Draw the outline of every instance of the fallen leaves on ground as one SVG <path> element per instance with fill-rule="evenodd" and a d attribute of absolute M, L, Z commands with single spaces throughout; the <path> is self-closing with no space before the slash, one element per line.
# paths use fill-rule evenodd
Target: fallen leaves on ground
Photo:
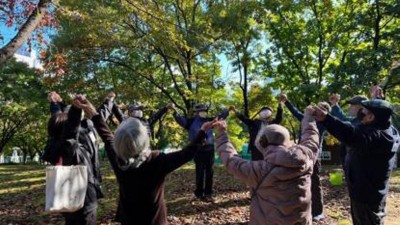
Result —
<path fill-rule="evenodd" d="M 237 181 L 220 165 L 215 165 L 214 182 L 214 202 L 206 202 L 194 198 L 193 191 L 195 187 L 194 170 L 193 164 L 189 163 L 169 175 L 166 179 L 165 193 L 168 211 L 168 220 L 171 225 L 235 225 L 246 224 L 249 219 L 249 208 L 250 200 L 248 188 L 243 184 Z M 0 167 L 0 224 L 20 225 L 41 224 L 63 224 L 63 218 L 58 214 L 44 212 L 45 200 L 45 177 L 44 166 L 20 165 L 5 165 Z M 325 169 L 322 173 L 322 181 L 324 193 L 324 201 L 326 218 L 322 221 L 313 223 L 316 225 L 351 224 L 349 200 L 345 184 L 337 187 L 331 186 L 328 179 L 328 172 L 338 167 L 324 167 Z M 103 187 L 106 198 L 99 200 L 98 215 L 98 223 L 106 225 L 120 224 L 113 221 L 117 205 L 118 191 L 117 183 L 107 161 L 103 161 L 101 166 L 104 178 Z M 393 221 L 398 221 L 398 213 L 400 194 L 400 173 L 396 170 L 391 179 L 391 190 L 388 200 L 388 215 L 387 224 L 391 225 Z"/>

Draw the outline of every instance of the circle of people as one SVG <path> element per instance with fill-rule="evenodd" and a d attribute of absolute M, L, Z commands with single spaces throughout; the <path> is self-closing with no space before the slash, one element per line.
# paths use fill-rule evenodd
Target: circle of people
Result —
<path fill-rule="evenodd" d="M 391 124 L 393 109 L 390 103 L 384 100 L 381 87 L 375 86 L 371 89 L 371 99 L 361 95 L 355 96 L 346 102 L 350 107 L 347 116 L 339 106 L 340 94 L 331 94 L 328 101 L 310 105 L 301 112 L 289 100 L 286 94 L 280 94 L 276 117 L 271 107 L 262 107 L 258 114 L 259 118 L 251 119 L 240 113 L 232 106 L 224 110 L 217 117 L 208 117 L 208 107 L 203 104 L 196 105 L 193 109 L 195 115 L 190 118 L 179 115 L 173 104 L 169 104 L 147 119 L 143 117 L 143 106 L 137 104 L 129 105 L 126 116 L 118 106 L 115 93 L 110 92 L 103 103 L 96 109 L 84 95 L 76 95 L 68 106 L 55 91 L 49 93 L 51 117 L 48 124 L 49 140 L 42 159 L 54 165 L 75 165 L 82 162 L 87 165 L 89 179 L 83 208 L 75 212 L 62 213 L 67 224 L 96 224 L 97 200 L 103 197 L 98 156 L 98 135 L 102 139 L 107 156 L 119 185 L 119 196 L 116 220 L 122 224 L 159 225 L 167 224 L 167 209 L 164 197 L 164 180 L 167 175 L 187 162 L 194 159 L 195 165 L 196 188 L 194 194 L 196 199 L 213 202 L 213 174 L 214 152 L 216 151 L 227 171 L 251 189 L 250 218 L 249 224 L 310 224 L 314 221 L 324 219 L 323 206 L 323 197 L 320 179 L 321 162 L 318 156 L 322 148 L 323 135 L 327 131 L 341 142 L 341 160 L 350 197 L 351 215 L 353 223 L 358 225 L 375 224 L 383 224 L 387 194 L 389 189 L 389 178 L 395 163 L 400 140 L 397 130 Z M 151 126 L 168 111 L 173 112 L 173 116 L 178 124 L 188 131 L 190 143 L 180 151 L 165 153 L 151 149 Z M 225 118 L 232 112 L 248 127 L 250 139 L 248 149 L 251 154 L 252 160 L 243 159 L 229 140 Z M 301 136 L 298 143 L 291 141 L 288 129 L 280 125 L 283 117 L 283 104 L 301 124 Z M 114 132 L 110 130 L 107 121 L 114 115 L 120 123 Z M 65 143 L 80 143 L 75 145 Z"/>

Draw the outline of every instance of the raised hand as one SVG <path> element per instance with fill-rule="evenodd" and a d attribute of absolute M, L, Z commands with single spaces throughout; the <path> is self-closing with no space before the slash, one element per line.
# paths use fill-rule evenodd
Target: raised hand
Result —
<path fill-rule="evenodd" d="M 225 120 L 219 120 L 215 122 L 213 126 L 214 130 L 215 128 L 216 133 L 219 133 L 226 132 L 227 128 L 227 124 L 226 124 Z"/>
<path fill-rule="evenodd" d="M 279 97 L 279 102 L 285 103 L 288 99 L 288 98 L 286 94 L 282 92 Z"/>
<path fill-rule="evenodd" d="M 174 103 L 168 103 L 166 107 L 170 110 L 175 111 L 176 110 L 175 107 Z"/>
<path fill-rule="evenodd" d="M 201 130 L 205 131 L 211 128 L 213 128 L 214 124 L 219 120 L 216 118 L 214 120 L 203 123 L 201 127 Z"/>
<path fill-rule="evenodd" d="M 340 96 L 340 95 L 336 93 L 332 93 L 334 94 L 331 94 L 329 98 L 329 103 L 330 101 L 331 105 L 338 105 L 341 97 Z"/>
<path fill-rule="evenodd" d="M 106 99 L 110 99 L 108 100 L 112 101 L 116 98 L 116 94 L 112 91 L 110 91 L 107 95 Z"/>
<path fill-rule="evenodd" d="M 370 97 L 373 99 L 380 98 L 378 99 L 383 99 L 384 97 L 383 93 L 383 89 L 378 85 L 374 85 L 376 86 L 372 86 L 370 90 Z"/>
<path fill-rule="evenodd" d="M 314 108 L 317 106 L 313 105 L 310 105 L 306 107 L 304 111 L 304 115 L 307 116 L 315 116 L 316 109 Z"/>
<path fill-rule="evenodd" d="M 314 106 L 315 111 L 314 114 L 315 119 L 320 122 L 324 121 L 328 113 L 328 111 L 324 108 L 318 105 L 316 106 Z"/>
<path fill-rule="evenodd" d="M 48 95 L 48 100 L 51 102 L 62 102 L 62 99 L 58 93 L 54 91 L 51 91 Z"/>
<path fill-rule="evenodd" d="M 98 114 L 95 108 L 90 101 L 89 101 L 82 95 L 77 95 L 73 100 L 72 105 L 78 108 L 83 109 L 86 114 L 90 117 L 92 117 Z"/>

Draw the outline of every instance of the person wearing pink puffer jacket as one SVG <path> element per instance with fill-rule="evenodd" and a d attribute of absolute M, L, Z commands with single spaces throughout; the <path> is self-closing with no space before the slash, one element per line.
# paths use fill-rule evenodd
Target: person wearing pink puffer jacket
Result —
<path fill-rule="evenodd" d="M 302 139 L 299 144 L 293 144 L 290 140 L 290 135 L 288 130 L 282 126 L 278 125 L 269 125 L 261 129 L 256 140 L 256 146 L 263 154 L 265 160 L 255 161 L 248 161 L 239 157 L 235 149 L 229 140 L 226 131 L 226 123 L 223 121 L 216 122 L 214 126 L 217 134 L 216 139 L 217 150 L 225 167 L 237 179 L 243 182 L 251 188 L 250 225 L 312 225 L 311 206 L 311 176 L 314 164 L 316 160 L 319 144 L 319 135 L 315 120 L 312 116 L 315 111 L 315 107 L 310 106 L 305 109 L 304 117 L 302 121 Z"/>

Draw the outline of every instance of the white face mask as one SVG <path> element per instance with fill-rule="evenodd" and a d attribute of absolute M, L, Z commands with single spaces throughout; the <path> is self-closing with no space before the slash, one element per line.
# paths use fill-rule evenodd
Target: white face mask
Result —
<path fill-rule="evenodd" d="M 273 113 L 269 110 L 262 110 L 259 114 L 259 115 L 261 119 L 265 119 L 269 118 L 272 114 Z"/>
<path fill-rule="evenodd" d="M 135 110 L 133 111 L 129 114 L 133 117 L 142 118 L 143 116 L 143 111 L 139 110 Z"/>
<path fill-rule="evenodd" d="M 200 111 L 202 112 L 198 112 L 200 113 L 198 114 L 201 118 L 205 118 L 207 116 L 207 112 L 203 111 Z"/>

